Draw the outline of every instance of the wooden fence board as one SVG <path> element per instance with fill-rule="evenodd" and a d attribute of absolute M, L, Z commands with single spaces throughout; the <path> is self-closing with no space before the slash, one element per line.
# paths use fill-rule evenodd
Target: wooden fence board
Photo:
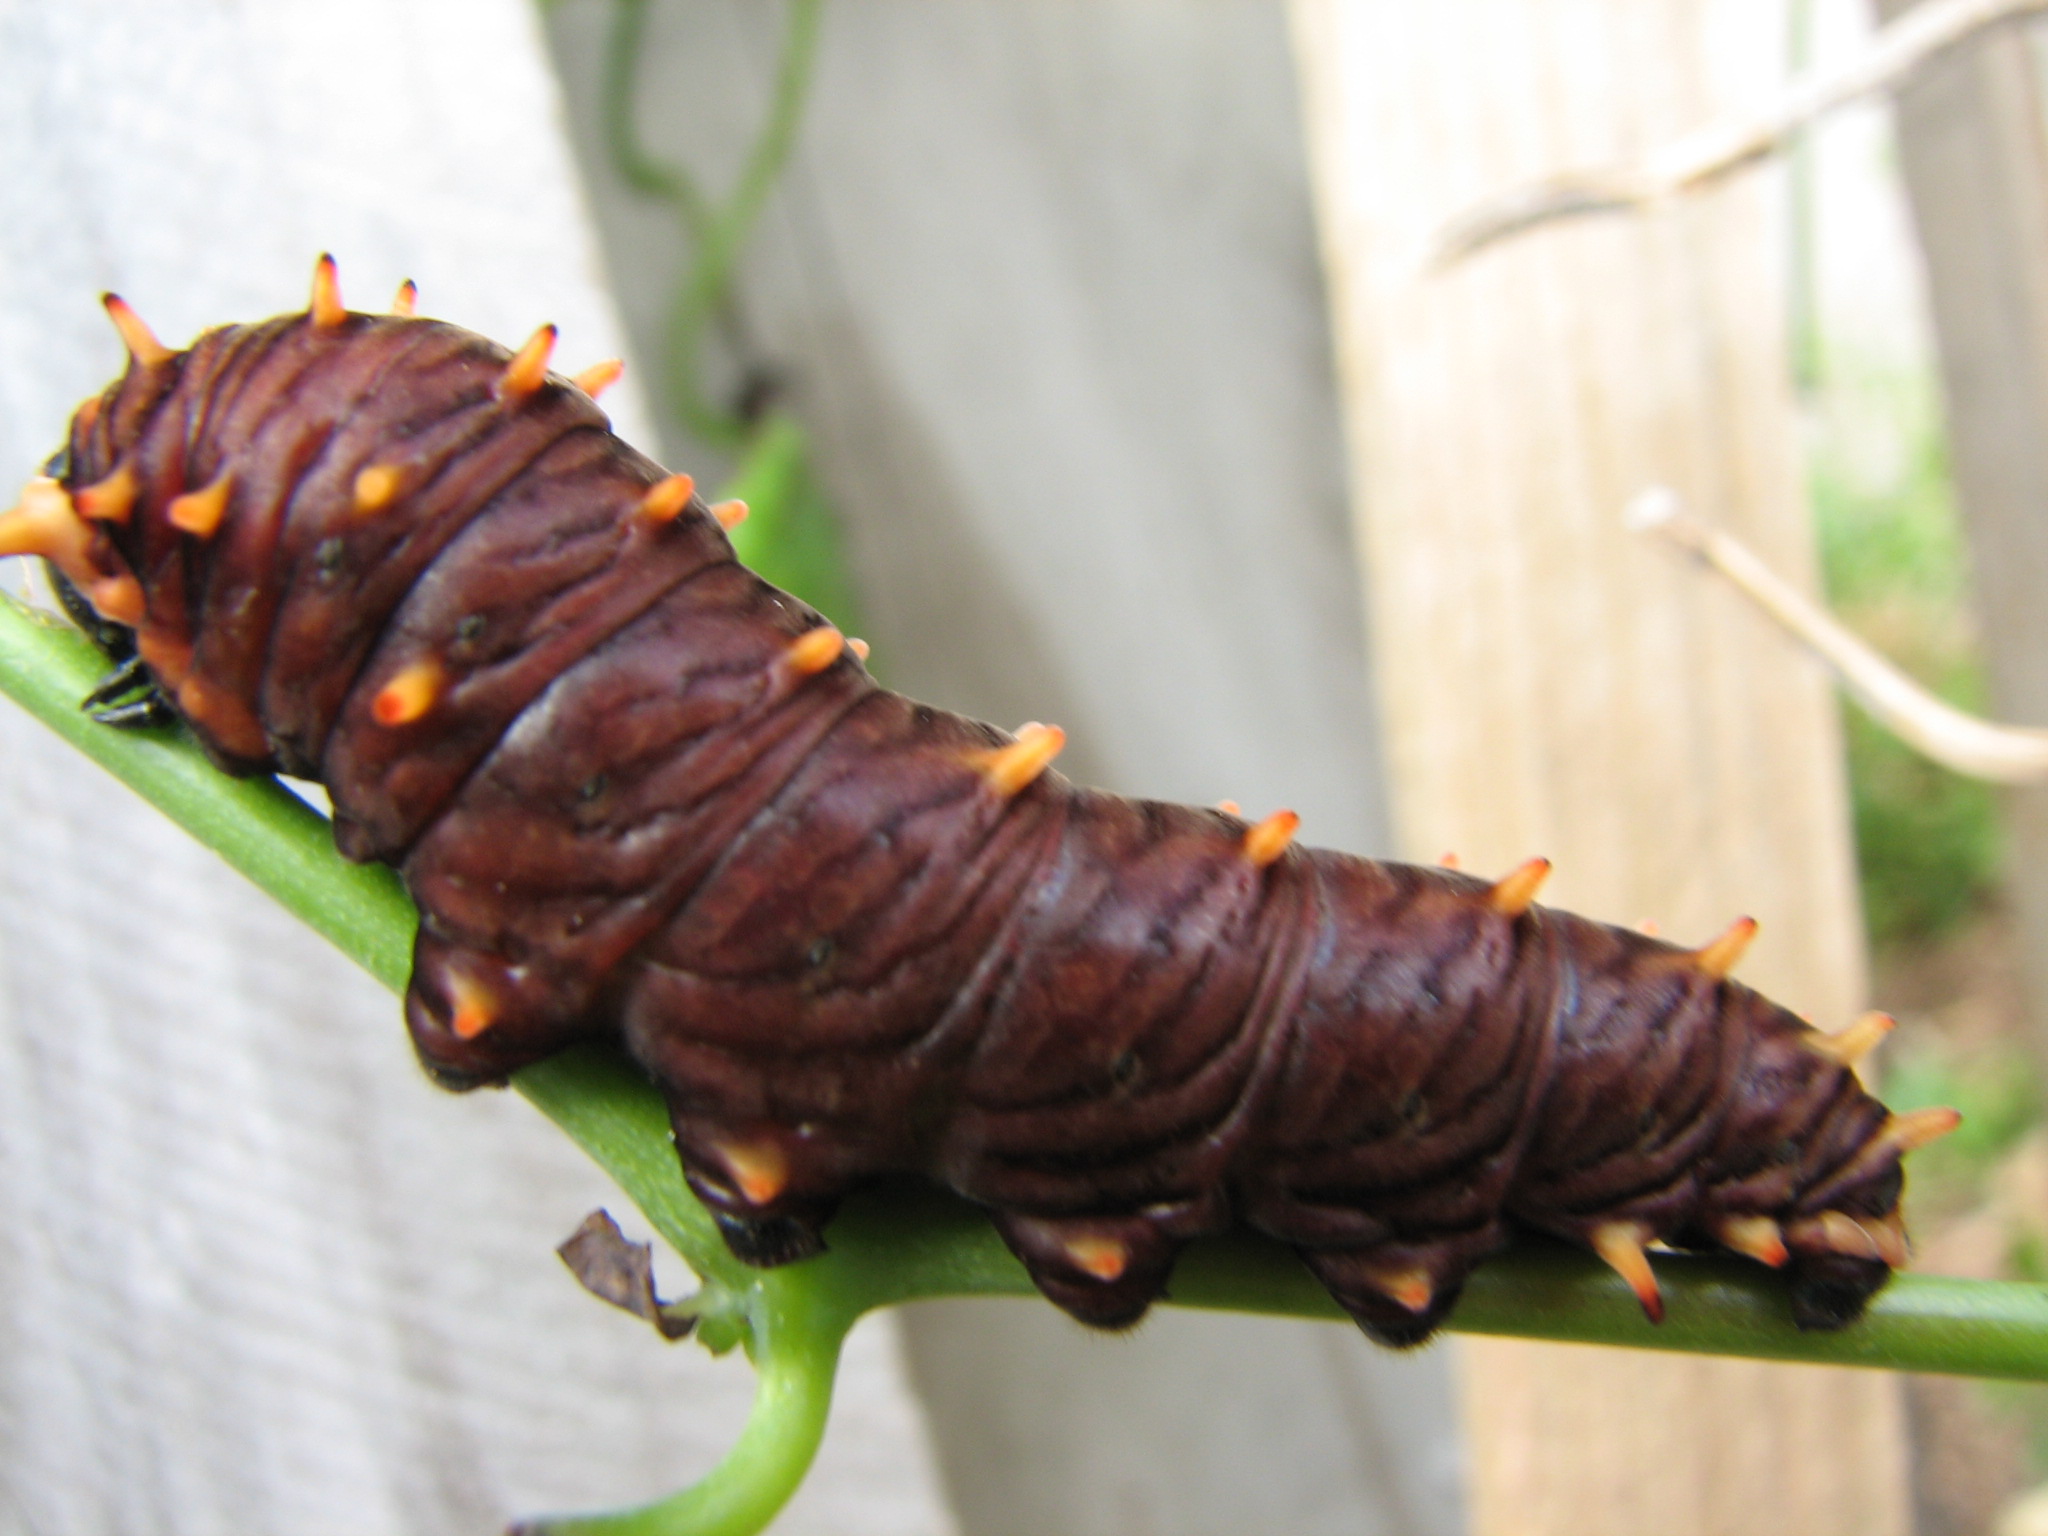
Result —
<path fill-rule="evenodd" d="M 1540 852 L 1557 860 L 1554 900 L 1615 922 L 1655 918 L 1672 937 L 1707 939 L 1741 911 L 1764 923 L 1745 977 L 1827 1025 L 1849 1019 L 1864 985 L 1836 712 L 1820 674 L 1730 597 L 1622 528 L 1621 507 L 1644 483 L 1663 481 L 1795 575 L 1813 567 L 1766 194 L 1756 177 L 1651 217 L 1592 220 L 1529 236 L 1436 277 L 1417 270 L 1433 229 L 1480 194 L 1545 171 L 1630 157 L 1768 90 L 1781 71 L 1777 8 L 1712 6 L 1691 0 L 1469 0 L 1426 8 L 1297 0 L 1294 12 L 1343 374 L 1360 545 L 1397 840 L 1411 858 L 1455 850 L 1482 873 Z M 1511 1342 L 1463 1346 L 1477 1532 L 1903 1532 L 1909 1513 L 1897 1388 L 1890 1378 L 1738 1362 L 1693 1362 Z"/>

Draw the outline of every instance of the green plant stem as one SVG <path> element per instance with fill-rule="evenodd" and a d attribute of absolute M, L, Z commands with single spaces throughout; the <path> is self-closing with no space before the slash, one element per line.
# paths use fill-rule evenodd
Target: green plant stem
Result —
<path fill-rule="evenodd" d="M 850 1321 L 828 1308 L 800 1304 L 785 1286 L 757 1320 L 759 1377 L 754 1402 L 741 1436 L 711 1473 L 672 1497 L 636 1509 L 587 1515 L 548 1517 L 513 1527 L 518 1536 L 750 1536 L 764 1527 L 796 1491 L 815 1456 L 824 1433 L 841 1346 Z"/>
<path fill-rule="evenodd" d="M 1620 1280 L 1590 1256 L 1559 1244 L 1529 1239 L 1475 1271 L 1449 1326 L 1453 1331 L 1678 1352 L 2048 1382 L 2048 1287 L 2031 1283 L 1974 1281 L 1931 1275 L 1899 1274 L 1874 1298 L 1863 1321 L 1837 1332 L 1802 1332 L 1791 1324 L 1782 1279 L 1754 1263 L 1718 1257 L 1658 1253 L 1653 1260 L 1667 1308 L 1664 1324 L 1650 1325 Z M 1314 1317 L 1342 1315 L 1301 1267 L 1276 1269 L 1269 1246 L 1243 1237 L 1191 1249 L 1176 1274 L 1173 1298 L 1180 1304 Z"/>
<path fill-rule="evenodd" d="M 649 153 L 639 137 L 634 116 L 638 95 L 635 85 L 637 61 L 644 47 L 649 0 L 614 0 L 613 24 L 605 46 L 601 91 L 605 141 L 614 171 L 630 188 L 646 196 L 669 202 L 675 209 L 688 237 L 701 241 L 712 226 L 712 213 L 700 189 L 683 168 L 661 161 Z"/>

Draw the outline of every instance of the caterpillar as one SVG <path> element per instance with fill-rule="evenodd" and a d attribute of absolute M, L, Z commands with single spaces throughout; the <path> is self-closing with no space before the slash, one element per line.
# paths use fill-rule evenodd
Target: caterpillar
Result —
<path fill-rule="evenodd" d="M 766 1267 L 814 1255 L 840 1198 L 883 1176 L 924 1175 L 982 1205 L 1043 1294 L 1086 1324 L 1128 1327 L 1162 1294 L 1187 1243 L 1241 1225 L 1288 1244 L 1369 1336 L 1395 1347 L 1423 1341 L 1447 1318 L 1472 1267 L 1524 1230 L 1590 1248 L 1661 1318 L 1650 1246 L 1729 1251 L 1786 1271 L 1793 1319 L 1811 1329 L 1848 1324 L 1904 1258 L 1901 1157 L 1957 1124 L 1950 1109 L 1892 1115 L 1851 1071 L 1889 1025 L 1880 1014 L 1826 1035 L 1729 977 L 1754 923 L 1692 950 L 1540 905 L 1541 858 L 1494 880 L 1298 847 L 1296 818 L 1132 800 L 1072 785 L 1050 767 L 1065 738 L 1042 723 L 1010 733 L 902 698 L 868 675 L 863 646 L 735 562 L 725 531 L 739 515 L 622 443 L 593 399 L 617 368 L 553 374 L 551 326 L 515 351 L 417 314 L 410 284 L 388 315 L 350 311 L 323 256 L 307 311 L 207 331 L 183 352 L 165 346 L 117 296 L 104 301 L 130 355 L 123 376 L 75 413 L 64 448 L 0 523 L 0 554 L 42 556 L 118 669 L 89 702 L 117 724 L 175 714 L 228 772 L 286 772 L 325 784 L 341 851 L 397 866 L 422 915 L 404 1016 L 426 1071 L 450 1089 L 491 1084 L 578 1041 L 620 1043 L 665 1097 L 684 1176 L 741 1260 Z"/>

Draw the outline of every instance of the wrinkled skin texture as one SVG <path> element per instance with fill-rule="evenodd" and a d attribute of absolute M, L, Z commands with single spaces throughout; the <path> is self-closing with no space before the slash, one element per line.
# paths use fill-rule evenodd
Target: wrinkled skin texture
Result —
<path fill-rule="evenodd" d="M 1892 1218 L 1901 1180 L 1885 1112 L 1788 1012 L 1657 940 L 1540 907 L 1505 913 L 1473 877 L 1294 848 L 1260 865 L 1236 816 L 1091 792 L 1048 772 L 1006 794 L 982 766 L 1006 734 L 880 689 L 849 651 L 814 673 L 792 664 L 791 642 L 825 621 L 741 568 L 701 501 L 663 522 L 637 510 L 664 471 L 616 439 L 588 396 L 554 375 L 529 396 L 500 398 L 505 350 L 440 322 L 351 314 L 322 325 L 304 314 L 206 333 L 187 352 L 139 361 L 73 423 L 63 484 L 74 493 L 127 468 L 137 491 L 127 520 L 99 522 L 66 572 L 83 585 L 133 574 L 144 611 L 126 613 L 142 658 L 215 759 L 237 773 L 280 768 L 327 784 L 344 852 L 397 865 L 423 913 L 406 1016 L 426 1068 L 450 1088 L 491 1083 L 578 1040 L 620 1040 L 666 1096 L 685 1172 L 743 1259 L 769 1265 L 816 1252 L 835 1201 L 876 1176 L 922 1173 L 985 1205 L 1044 1293 L 1085 1322 L 1125 1326 L 1159 1296 L 1185 1243 L 1242 1223 L 1290 1244 L 1368 1331 L 1392 1344 L 1420 1341 L 1444 1319 L 1471 1267 L 1522 1227 L 1584 1244 L 1618 1221 L 1677 1246 L 1714 1247 L 1728 1217 L 1770 1217 L 1786 1232 L 1795 1316 L 1811 1327 L 1851 1320 L 1890 1270 L 1815 1235 L 1818 1212 Z M 232 474 L 223 520 L 204 537 L 171 526 L 169 503 Z M 433 683 L 419 718 L 379 724 L 377 700 L 408 671 Z M 372 466 L 398 471 L 391 504 L 366 513 L 353 489 Z"/>

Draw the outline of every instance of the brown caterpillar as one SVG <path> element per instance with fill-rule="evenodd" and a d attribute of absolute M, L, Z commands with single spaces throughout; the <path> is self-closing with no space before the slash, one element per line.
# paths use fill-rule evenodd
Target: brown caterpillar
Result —
<path fill-rule="evenodd" d="M 721 525 L 735 517 L 614 438 L 591 397 L 616 371 L 550 375 L 551 326 L 516 352 L 413 313 L 409 284 L 392 316 L 347 312 L 323 257 L 309 312 L 207 332 L 182 353 L 163 346 L 118 298 L 106 302 L 132 356 L 123 378 L 77 412 L 61 461 L 0 522 L 0 553 L 43 555 L 84 598 L 101 641 L 134 658 L 94 699 L 150 684 L 231 772 L 282 770 L 326 783 L 343 852 L 398 865 L 423 914 L 405 1014 L 427 1070 L 451 1088 L 491 1083 L 580 1039 L 620 1040 L 667 1098 L 685 1173 L 741 1258 L 767 1266 L 813 1254 L 838 1199 L 876 1176 L 922 1173 L 983 1204 L 1045 1295 L 1086 1323 L 1127 1326 L 1160 1295 L 1186 1242 L 1242 1223 L 1289 1244 L 1375 1339 L 1412 1345 L 1443 1322 L 1472 1266 L 1525 1228 L 1594 1250 L 1660 1315 L 1647 1244 L 1728 1249 L 1786 1269 L 1801 1326 L 1842 1326 L 1904 1259 L 1900 1156 L 1956 1124 L 1948 1109 L 1892 1117 L 1848 1069 L 1889 1027 L 1879 1014 L 1829 1037 L 1727 977 L 1754 924 L 1691 951 L 1534 904 L 1548 864 L 1535 859 L 1498 881 L 1293 847 L 1296 819 L 1135 801 L 1075 787 L 1048 769 L 1064 738 L 1048 725 L 1007 733 L 903 699 L 869 679 L 860 645 L 735 563 Z"/>

